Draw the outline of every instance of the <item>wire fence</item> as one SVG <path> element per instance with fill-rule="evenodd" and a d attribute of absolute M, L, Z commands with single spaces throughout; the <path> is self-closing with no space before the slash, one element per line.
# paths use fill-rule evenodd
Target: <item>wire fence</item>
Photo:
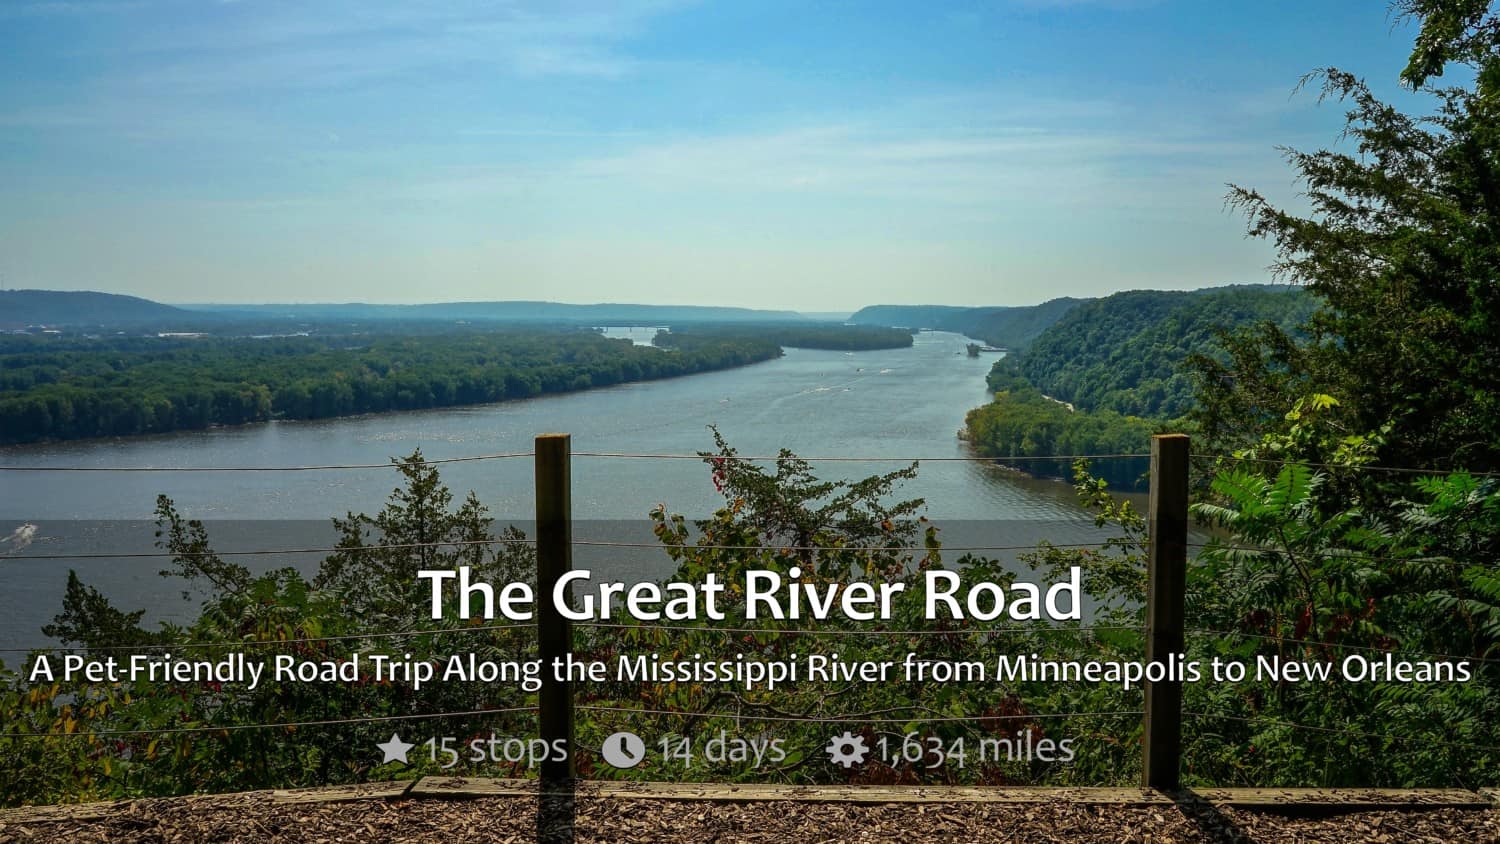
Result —
<path fill-rule="evenodd" d="M 637 460 L 684 460 L 716 462 L 897 463 L 965 463 L 996 464 L 1134 459 L 1149 459 L 1149 452 L 1085 453 L 1054 455 L 942 455 L 916 456 L 878 455 L 831 455 L 807 456 L 788 453 L 775 455 L 741 455 L 737 454 L 574 451 L 571 456 L 583 458 Z M 394 460 L 384 463 L 317 464 L 282 466 L 88 466 L 0 464 L 0 472 L 65 473 L 172 473 L 299 472 L 386 469 L 400 468 L 402 461 Z M 1222 461 L 1281 466 L 1291 465 L 1328 470 L 1424 475 L 1467 474 L 1474 477 L 1500 477 L 1500 471 L 1460 467 L 1446 468 L 1407 467 L 1372 464 L 1344 464 L 1282 458 L 1194 453 L 1190 457 L 1199 460 Z M 438 465 L 535 457 L 535 451 L 518 451 L 452 457 L 423 459 L 423 465 Z"/>
<path fill-rule="evenodd" d="M 629 717 L 642 716 L 808 724 L 998 723 L 1090 718 L 1140 718 L 1147 710 L 1122 709 L 1055 712 L 955 714 L 916 706 L 833 714 L 783 713 L 766 704 L 750 703 L 733 712 L 585 703 L 570 706 L 575 711 Z M 981 625 L 925 628 L 773 627 L 616 623 L 589 620 L 574 626 L 597 631 L 768 637 L 975 637 L 1076 635 L 1090 637 L 1100 633 L 1151 634 L 1150 626 L 1118 624 L 1036 625 Z M 0 648 L 3 653 L 191 651 L 355 643 L 374 645 L 425 636 L 460 636 L 539 629 L 532 623 L 471 623 L 464 626 L 225 641 L 154 642 L 129 645 Z M 637 542 L 585 538 L 567 540 L 574 547 L 650 549 L 666 551 L 731 551 L 764 554 L 813 553 L 831 555 L 846 553 L 915 554 L 933 552 L 1026 552 L 1046 548 L 1087 551 L 1119 548 L 1130 541 L 935 546 L 898 544 L 748 544 Z M 533 713 L 546 717 L 544 705 L 527 705 L 325 719 L 173 727 L 89 729 L 81 732 L 0 730 L 0 739 L 67 738 L 220 733 L 251 730 L 286 730 Z M 692 460 L 709 462 L 944 463 L 1029 464 L 1041 461 L 1137 460 L 1152 457 L 1142 452 L 1004 457 L 960 456 L 826 456 L 651 453 L 579 451 L 570 456 L 597 460 Z M 183 551 L 4 555 L 6 560 L 189 559 L 202 556 L 251 557 L 297 554 L 347 554 L 538 545 L 537 538 L 498 537 L 467 540 L 202 552 Z M 1388 647 L 1199 627 L 1181 631 L 1197 639 L 1246 640 L 1311 649 L 1335 649 L 1489 665 L 1500 663 L 1500 658 L 1411 650 L 1393 640 Z M 1295 549 L 1233 544 L 1218 539 L 1182 544 L 1184 548 L 1220 553 L 1345 559 L 1413 566 L 1469 567 L 1476 564 L 1442 557 L 1403 557 L 1334 549 Z M 282 466 L 68 466 L 0 465 L 0 472 L 196 472 L 303 472 L 400 468 L 401 462 Z M 1323 725 L 1288 722 L 1266 716 L 1180 710 L 1183 717 L 1261 725 L 1389 743 L 1393 740 L 1465 747 L 1468 751 L 1500 752 L 1500 747 L 1454 742 L 1428 736 L 1404 736 Z M 1459 471 L 1371 465 L 1352 466 L 1295 460 L 1192 454 L 1192 458 L 1236 461 L 1258 465 L 1298 465 L 1316 469 L 1430 475 Z M 533 458 L 534 450 L 423 460 L 428 465 Z M 1474 477 L 1500 477 L 1500 472 L 1470 471 Z"/>
<path fill-rule="evenodd" d="M 974 545 L 858 545 L 738 544 L 647 542 L 583 539 L 570 542 L 575 547 L 624 548 L 672 551 L 735 551 L 776 554 L 808 552 L 830 555 L 845 553 L 917 553 L 1032 552 L 1045 549 L 1109 549 L 1132 543 L 1121 539 L 1090 542 L 1054 543 L 1044 540 L 1029 544 Z M 493 537 L 474 540 L 443 540 L 426 542 L 213 551 L 101 552 L 81 552 L 50 554 L 2 554 L 0 559 L 15 561 L 49 561 L 105 559 L 188 559 L 218 557 L 258 557 L 299 554 L 371 554 L 406 550 L 483 547 L 502 545 L 534 546 L 537 539 L 521 537 Z M 1288 549 L 1259 546 L 1236 545 L 1210 541 L 1185 544 L 1187 548 L 1205 551 L 1287 557 L 1291 559 L 1306 558 L 1395 563 L 1404 566 L 1423 566 L 1469 568 L 1482 563 L 1438 557 L 1403 557 L 1371 554 L 1353 550 Z"/>

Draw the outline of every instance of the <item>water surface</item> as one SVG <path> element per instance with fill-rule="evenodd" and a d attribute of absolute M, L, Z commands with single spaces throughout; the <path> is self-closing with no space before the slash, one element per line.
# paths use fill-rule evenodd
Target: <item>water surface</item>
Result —
<path fill-rule="evenodd" d="M 210 466 L 237 467 L 382 463 L 420 448 L 429 459 L 527 451 L 538 432 L 569 432 L 575 451 L 686 455 L 713 447 L 709 426 L 714 424 L 743 455 L 771 455 L 783 446 L 805 456 L 968 457 L 956 434 L 967 410 L 987 400 L 984 377 L 993 358 L 968 358 L 959 334 L 920 333 L 911 348 L 858 352 L 789 349 L 782 359 L 721 372 L 492 405 L 306 422 L 283 422 L 128 439 L 58 443 L 0 449 L 0 464 L 35 466 Z M 40 525 L 39 538 L 20 554 L 150 552 L 150 520 L 157 494 L 168 494 L 184 514 L 209 521 L 217 548 L 303 548 L 327 539 L 326 518 L 351 512 L 375 512 L 397 482 L 390 468 L 343 471 L 154 473 L 5 472 L 0 477 L 0 536 L 25 521 Z M 975 524 L 991 525 L 986 542 L 1085 541 L 1099 537 L 1065 483 L 1024 477 L 980 462 L 928 462 L 901 492 L 926 499 L 926 515 L 952 527 L 946 541 L 974 541 Z M 27 647 L 46 642 L 37 629 L 58 611 L 69 567 L 126 609 L 149 608 L 151 618 L 185 618 L 196 605 L 180 598 L 181 585 L 157 576 L 165 561 L 155 559 L 25 560 L 0 558 L 0 647 Z M 574 459 L 574 504 L 579 536 L 642 536 L 641 518 L 658 502 L 689 516 L 705 516 L 721 502 L 700 460 L 578 458 Z M 502 524 L 531 518 L 533 467 L 527 458 L 445 464 L 442 477 L 459 494 L 473 489 Z M 668 570 L 660 554 L 591 548 L 579 552 L 579 563 L 627 577 L 661 576 Z M 817 464 L 829 476 L 860 476 L 902 465 L 888 462 Z M 291 563 L 311 569 L 315 558 L 249 558 L 255 569 Z"/>

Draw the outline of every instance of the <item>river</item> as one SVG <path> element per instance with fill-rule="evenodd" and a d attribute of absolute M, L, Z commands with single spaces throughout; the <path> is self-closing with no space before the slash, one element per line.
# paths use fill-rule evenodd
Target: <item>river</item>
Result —
<path fill-rule="evenodd" d="M 961 335 L 934 332 L 917 335 L 911 348 L 850 353 L 789 348 L 782 359 L 725 371 L 500 404 L 308 422 L 282 422 L 139 438 L 58 443 L 0 449 L 0 465 L 49 467 L 172 466 L 252 467 L 381 463 L 419 447 L 428 459 L 528 450 L 538 432 L 568 431 L 575 451 L 681 454 L 712 448 L 712 424 L 744 455 L 773 454 L 782 446 L 804 456 L 961 457 L 969 454 L 956 436 L 967 410 L 987 400 L 984 378 L 993 357 L 969 358 Z M 292 472 L 0 472 L 0 536 L 29 521 L 40 528 L 29 547 L 0 556 L 0 649 L 47 644 L 38 628 L 58 613 L 69 568 L 124 609 L 148 609 L 148 620 L 189 618 L 197 603 L 181 598 L 182 584 L 158 576 L 162 559 L 121 557 L 66 560 L 16 559 L 32 555 L 151 553 L 151 516 L 158 493 L 170 495 L 185 515 L 206 520 L 218 549 L 315 547 L 327 541 L 329 516 L 377 511 L 396 483 L 392 469 Z M 945 542 L 984 540 L 989 544 L 1093 541 L 1100 537 L 1065 483 L 1034 479 L 973 461 L 926 463 L 901 493 L 926 499 L 926 514 L 945 527 Z M 719 502 L 705 465 L 696 460 L 573 458 L 576 537 L 647 537 L 641 520 L 655 503 L 690 516 L 707 515 Z M 458 495 L 473 489 L 502 525 L 532 516 L 532 463 L 524 458 L 446 464 L 441 474 Z M 659 577 L 670 571 L 660 552 L 581 548 L 578 562 L 620 577 Z M 818 471 L 833 476 L 862 476 L 901 465 L 878 463 L 817 463 Z M 257 570 L 289 564 L 311 571 L 319 555 L 243 558 Z"/>

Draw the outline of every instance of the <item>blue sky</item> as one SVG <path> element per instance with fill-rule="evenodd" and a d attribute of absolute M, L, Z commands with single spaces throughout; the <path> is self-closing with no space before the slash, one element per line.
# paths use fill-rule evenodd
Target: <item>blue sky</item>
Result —
<path fill-rule="evenodd" d="M 106 290 L 177 302 L 423 301 L 477 299 L 657 302 L 849 311 L 867 303 L 1029 304 L 1058 296 L 1268 280 L 1269 246 L 1245 239 L 1243 221 L 1222 206 L 1227 181 L 1257 187 L 1296 206 L 1296 187 L 1275 146 L 1326 147 L 1336 140 L 1342 110 L 1292 91 L 1302 73 L 1332 64 L 1365 76 L 1384 95 L 1421 107 L 1394 85 L 1413 36 L 1377 2 L 1150 2 L 1146 0 L 1000 0 L 988 3 L 744 3 L 304 0 L 4 0 L 0 23 L 0 286 Z"/>

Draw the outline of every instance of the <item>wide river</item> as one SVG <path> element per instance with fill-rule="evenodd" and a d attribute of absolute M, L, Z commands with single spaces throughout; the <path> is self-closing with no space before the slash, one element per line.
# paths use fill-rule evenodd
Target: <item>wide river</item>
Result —
<path fill-rule="evenodd" d="M 536 433 L 571 432 L 574 451 L 687 454 L 712 448 L 711 424 L 743 455 L 770 455 L 783 446 L 803 456 L 937 458 L 969 456 L 956 434 L 967 410 L 986 401 L 984 377 L 994 357 L 968 358 L 960 335 L 923 332 L 911 348 L 853 353 L 790 349 L 782 359 L 727 371 L 494 405 L 306 422 L 284 422 L 120 440 L 98 440 L 0 449 L 0 465 L 47 467 L 250 467 L 381 463 L 419 448 L 430 459 L 530 450 Z M 0 473 L 0 537 L 26 522 L 40 528 L 27 548 L 0 547 L 0 649 L 46 645 L 39 628 L 58 613 L 69 568 L 124 609 L 148 609 L 148 620 L 189 618 L 199 600 L 182 598 L 182 583 L 158 575 L 168 561 L 147 557 L 29 560 L 37 555 L 150 553 L 154 551 L 151 520 L 157 494 L 167 494 L 185 515 L 206 520 L 218 550 L 321 547 L 330 538 L 329 517 L 378 510 L 396 483 L 391 468 L 291 472 L 117 472 L 9 471 Z M 926 499 L 926 514 L 943 526 L 946 543 L 1027 544 L 1043 538 L 1059 543 L 1093 541 L 1101 537 L 1064 483 L 1026 478 L 979 461 L 926 462 L 901 497 Z M 656 503 L 690 516 L 708 515 L 719 502 L 706 466 L 697 460 L 578 457 L 572 463 L 577 538 L 650 538 L 641 520 Z M 523 457 L 442 465 L 443 478 L 459 495 L 473 489 L 502 524 L 532 517 L 532 463 Z M 660 577 L 671 570 L 659 550 L 580 548 L 575 564 L 624 578 Z M 828 476 L 860 476 L 899 467 L 897 462 L 814 464 Z M 290 564 L 311 571 L 320 555 L 240 558 L 257 570 Z"/>

